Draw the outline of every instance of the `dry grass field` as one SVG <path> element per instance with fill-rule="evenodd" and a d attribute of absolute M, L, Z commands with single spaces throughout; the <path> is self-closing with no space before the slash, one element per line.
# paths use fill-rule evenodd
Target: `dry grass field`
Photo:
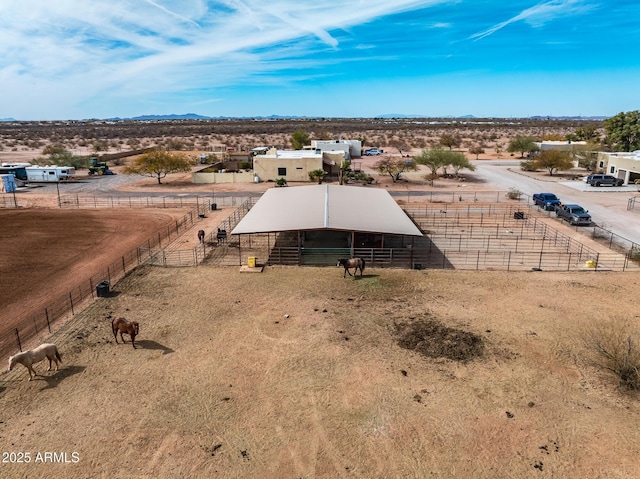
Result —
<path fill-rule="evenodd" d="M 638 320 L 635 298 L 640 279 L 636 273 L 510 273 L 366 269 L 363 279 L 342 278 L 341 268 L 268 267 L 261 273 L 241 273 L 239 269 L 203 267 L 176 269 L 140 267 L 116 285 L 113 297 L 100 299 L 54 334 L 65 364 L 59 372 L 45 372 L 44 362 L 37 369 L 42 375 L 29 382 L 24 367 L 2 375 L 0 437 L 3 452 L 30 452 L 30 463 L 10 464 L 11 455 L 0 465 L 2 477 L 142 477 L 297 478 L 504 477 L 639 478 L 640 406 L 637 396 L 618 388 L 617 378 L 596 365 L 584 340 L 592 328 L 615 323 L 621 329 Z M 135 351 L 130 343 L 115 345 L 109 319 L 122 316 L 141 323 Z M 68 463 L 35 462 L 47 450 Z"/>

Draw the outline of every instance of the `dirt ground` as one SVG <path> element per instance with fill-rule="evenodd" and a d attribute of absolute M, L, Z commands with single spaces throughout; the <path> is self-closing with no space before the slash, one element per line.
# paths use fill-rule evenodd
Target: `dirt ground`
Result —
<path fill-rule="evenodd" d="M 637 321 L 634 298 L 640 282 L 636 273 L 510 273 L 366 269 L 363 279 L 342 278 L 341 269 L 270 267 L 259 273 L 242 273 L 238 267 L 165 269 L 143 266 L 117 284 L 113 297 L 100 299 L 50 338 L 60 346 L 64 362 L 61 371 L 45 372 L 45 363 L 37 365 L 41 375 L 29 383 L 24 367 L 2 375 L 0 441 L 3 451 L 23 454 L 3 456 L 2 477 L 218 477 L 222 478 L 343 477 L 605 477 L 628 478 L 640 476 L 639 398 L 619 389 L 616 378 L 594 365 L 584 339 L 594 325 Z M 114 342 L 109 321 L 116 316 L 141 322 L 136 348 Z M 56 452 L 59 463 L 44 460 L 45 451 Z"/>

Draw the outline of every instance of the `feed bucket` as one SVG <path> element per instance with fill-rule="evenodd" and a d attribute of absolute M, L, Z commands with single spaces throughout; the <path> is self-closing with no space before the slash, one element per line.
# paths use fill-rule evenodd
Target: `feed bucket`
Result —
<path fill-rule="evenodd" d="M 110 282 L 105 280 L 101 282 L 96 285 L 96 293 L 98 297 L 109 297 Z"/>

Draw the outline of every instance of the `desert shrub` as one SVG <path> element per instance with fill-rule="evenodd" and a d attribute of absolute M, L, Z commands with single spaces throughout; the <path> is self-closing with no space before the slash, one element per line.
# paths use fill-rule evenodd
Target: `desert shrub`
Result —
<path fill-rule="evenodd" d="M 520 169 L 524 171 L 528 171 L 533 172 L 537 171 L 534 160 L 524 160 L 520 162 Z"/>
<path fill-rule="evenodd" d="M 324 170 L 320 169 L 316 169 L 318 170 L 313 170 L 308 173 L 308 175 L 311 181 L 315 181 L 320 184 L 323 181 L 325 174 Z"/>
<path fill-rule="evenodd" d="M 353 179 L 356 181 L 361 181 L 365 183 L 370 184 L 374 181 L 373 177 L 363 172 L 358 172 L 353 175 Z"/>
<path fill-rule="evenodd" d="M 276 179 L 276 185 L 279 186 L 286 186 L 287 184 L 287 180 L 283 177 L 281 177 Z"/>
<path fill-rule="evenodd" d="M 578 166 L 584 168 L 588 171 L 596 171 L 597 167 L 597 158 L 581 158 L 578 162 Z"/>
<path fill-rule="evenodd" d="M 516 200 L 520 200 L 523 194 L 524 193 L 516 188 L 512 187 L 508 189 L 510 190 L 504 195 L 509 199 Z"/>
<path fill-rule="evenodd" d="M 586 344 L 593 357 L 594 363 L 598 366 L 615 374 L 619 379 L 621 387 L 631 390 L 640 390 L 640 347 L 638 347 L 639 330 L 624 320 L 615 319 L 606 323 L 600 323 L 586 334 Z"/>

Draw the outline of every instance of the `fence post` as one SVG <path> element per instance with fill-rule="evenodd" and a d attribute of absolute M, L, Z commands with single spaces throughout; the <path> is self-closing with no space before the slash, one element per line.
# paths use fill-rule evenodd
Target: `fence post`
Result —
<path fill-rule="evenodd" d="M 122 257 L 122 262 L 123 270 L 123 274 L 126 274 L 126 268 L 125 259 L 123 255 Z"/>
<path fill-rule="evenodd" d="M 74 311 L 72 295 L 71 291 L 69 294 L 69 295 L 71 310 L 72 315 L 76 314 L 74 312 Z"/>
<path fill-rule="evenodd" d="M 15 332 L 18 346 L 19 350 L 22 352 L 21 344 L 19 336 L 19 332 L 18 328 L 15 328 Z"/>

